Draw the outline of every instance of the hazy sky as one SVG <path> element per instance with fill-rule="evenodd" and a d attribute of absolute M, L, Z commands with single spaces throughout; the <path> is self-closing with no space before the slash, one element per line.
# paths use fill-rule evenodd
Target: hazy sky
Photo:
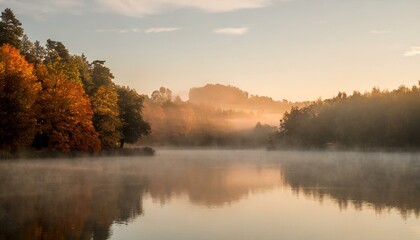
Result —
<path fill-rule="evenodd" d="M 230 84 L 254 94 L 271 96 L 275 99 L 306 100 L 330 97 L 340 91 L 369 90 L 374 86 L 385 88 L 395 88 L 402 84 L 415 85 L 420 78 L 420 0 L 119 0 L 0 0 L 1 8 L 11 7 L 22 22 L 29 39 L 45 42 L 48 38 L 63 42 L 72 53 L 85 53 L 91 61 L 97 59 L 106 61 L 116 77 L 116 83 L 131 86 L 141 93 L 150 93 L 161 86 L 168 87 L 185 99 L 190 88 L 210 83 Z"/>

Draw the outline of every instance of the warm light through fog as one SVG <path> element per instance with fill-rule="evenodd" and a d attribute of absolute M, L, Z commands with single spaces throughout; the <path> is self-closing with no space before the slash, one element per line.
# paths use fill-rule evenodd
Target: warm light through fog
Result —
<path fill-rule="evenodd" d="M 123 240 L 136 239 L 159 240 L 276 240 L 280 239 L 315 240 L 419 240 L 420 234 L 420 0 L 414 0 L 164 0 L 0 0 L 0 240 L 79 240 Z"/>

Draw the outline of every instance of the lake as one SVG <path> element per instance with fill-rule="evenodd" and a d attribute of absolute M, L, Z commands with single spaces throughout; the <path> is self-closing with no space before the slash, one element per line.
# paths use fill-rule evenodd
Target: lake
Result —
<path fill-rule="evenodd" d="M 236 150 L 158 150 L 155 157 L 75 159 L 63 160 L 0 161 L 0 240 L 19 239 L 149 239 L 188 240 L 209 239 L 311 239 L 381 239 L 420 239 L 420 153 L 383 153 L 294 151 Z"/>

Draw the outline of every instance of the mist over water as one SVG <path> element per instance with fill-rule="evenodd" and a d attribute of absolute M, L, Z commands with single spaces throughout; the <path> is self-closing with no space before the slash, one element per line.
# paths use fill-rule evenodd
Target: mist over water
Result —
<path fill-rule="evenodd" d="M 155 157 L 42 160 L 36 162 L 28 160 L 0 162 L 0 239 L 230 239 L 418 239 L 420 235 L 420 153 L 384 153 L 296 151 L 270 152 L 259 150 L 166 150 L 159 149 Z"/>

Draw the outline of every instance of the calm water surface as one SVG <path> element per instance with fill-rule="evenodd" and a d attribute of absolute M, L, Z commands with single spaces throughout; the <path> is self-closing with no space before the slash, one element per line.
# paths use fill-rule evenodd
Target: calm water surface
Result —
<path fill-rule="evenodd" d="M 0 239 L 149 239 L 187 240 L 192 239 L 310 239 L 396 239 L 420 239 L 420 154 L 329 152 L 270 152 L 259 150 L 159 150 L 156 157 L 26 161 L 12 161 L 0 162 Z"/>

